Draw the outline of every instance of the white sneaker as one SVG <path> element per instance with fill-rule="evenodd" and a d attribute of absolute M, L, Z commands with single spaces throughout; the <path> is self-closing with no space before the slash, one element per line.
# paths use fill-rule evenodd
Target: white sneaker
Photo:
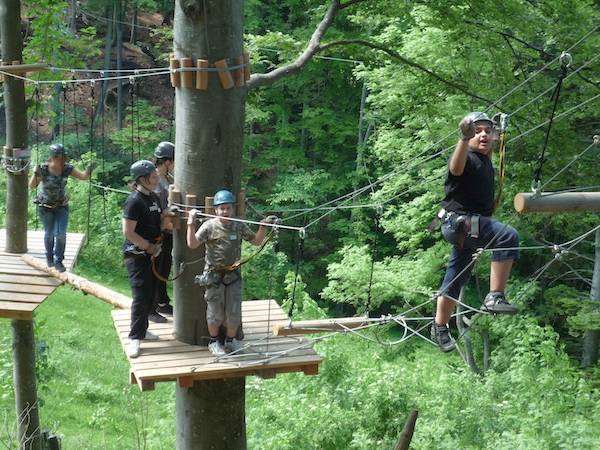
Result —
<path fill-rule="evenodd" d="M 145 336 L 143 340 L 152 341 L 154 341 L 159 340 L 159 336 L 147 330 Z"/>
<path fill-rule="evenodd" d="M 238 339 L 234 338 L 233 340 L 225 343 L 225 350 L 229 353 L 233 353 L 237 354 L 242 353 L 241 351 L 244 345 Z"/>
<path fill-rule="evenodd" d="M 208 349 L 213 355 L 218 356 L 222 356 L 226 354 L 225 350 L 222 345 L 219 341 L 216 341 L 208 344 Z"/>
<path fill-rule="evenodd" d="M 140 340 L 138 339 L 131 339 L 128 348 L 128 356 L 131 358 L 136 358 L 139 356 L 140 352 Z"/>

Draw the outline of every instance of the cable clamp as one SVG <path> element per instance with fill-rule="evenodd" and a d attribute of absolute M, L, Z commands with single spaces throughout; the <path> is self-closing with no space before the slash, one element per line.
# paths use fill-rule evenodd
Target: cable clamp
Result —
<path fill-rule="evenodd" d="M 541 194 L 541 180 L 537 179 L 532 181 L 531 188 L 533 195 L 534 198 L 536 198 L 540 196 Z"/>
<path fill-rule="evenodd" d="M 303 227 L 298 230 L 300 239 L 304 240 L 306 236 L 306 229 Z"/>
<path fill-rule="evenodd" d="M 593 138 L 593 145 L 597 145 L 596 146 L 600 145 L 600 135 L 594 135 Z"/>
<path fill-rule="evenodd" d="M 572 57 L 570 53 L 563 51 L 560 56 L 559 59 L 561 66 L 561 68 L 566 69 L 568 69 L 571 65 L 572 61 Z"/>
<path fill-rule="evenodd" d="M 554 244 L 552 248 L 552 252 L 554 253 L 554 259 L 557 260 L 562 260 L 563 257 L 569 253 L 569 251 L 563 248 L 557 244 Z"/>

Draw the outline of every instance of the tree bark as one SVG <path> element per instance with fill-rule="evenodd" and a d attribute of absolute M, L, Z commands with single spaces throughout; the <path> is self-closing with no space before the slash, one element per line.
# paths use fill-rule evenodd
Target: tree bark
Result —
<path fill-rule="evenodd" d="M 240 87 L 224 90 L 216 73 L 212 72 L 209 76 L 207 91 L 185 88 L 176 88 L 176 153 L 175 185 L 185 194 L 195 194 L 199 200 L 212 195 L 219 189 L 227 189 L 236 194 L 240 191 L 241 164 L 243 147 L 246 88 Z M 191 388 L 176 387 L 177 432 L 176 449 L 246 449 L 245 412 L 245 378 L 196 382 Z M 222 59 L 230 60 L 243 54 L 243 25 L 244 17 L 243 0 L 177 0 L 175 5 L 174 26 L 174 52 L 176 58 L 207 59 L 211 65 Z M 175 305 L 174 332 L 178 339 L 189 344 L 207 345 L 206 305 L 203 299 L 203 290 L 194 284 L 194 276 L 203 266 L 198 263 L 196 271 L 187 271 L 174 282 Z M 174 267 L 179 267 L 181 262 L 195 260 L 202 256 L 202 250 L 190 251 L 185 242 L 185 227 L 174 233 Z"/>
<path fill-rule="evenodd" d="M 22 207 L 28 203 L 28 196 L 27 171 L 17 173 L 7 173 L 6 228 L 6 251 L 13 253 L 25 253 L 27 249 L 27 208 Z M 27 134 L 27 114 L 23 81 L 9 76 L 5 76 L 4 87 L 4 97 L 6 124 L 6 147 L 24 149 L 28 147 Z M 19 0 L 4 0 L 2 10 L 0 14 L 0 35 L 3 60 L 10 62 L 15 61 L 22 61 L 22 52 L 23 46 L 20 27 L 21 21 L 20 11 L 21 7 Z"/>
<path fill-rule="evenodd" d="M 40 428 L 35 367 L 35 342 L 32 321 L 12 320 L 13 352 L 13 374 L 17 420 L 17 428 L 19 448 L 41 449 Z M 28 196 L 27 171 L 15 174 L 7 172 L 6 251 L 16 253 L 25 253 L 27 249 L 27 208 L 22 206 L 27 204 Z M 27 115 L 23 80 L 6 76 L 4 83 L 4 95 L 6 122 L 6 147 L 26 149 L 27 143 Z M 3 0 L 0 4 L 0 39 L 3 59 L 7 61 L 22 61 L 21 10 L 20 0 Z"/>
<path fill-rule="evenodd" d="M 589 367 L 597 363 L 600 343 L 600 331 L 596 330 L 587 330 L 584 335 L 582 362 L 583 367 Z M 595 261 L 590 298 L 592 301 L 597 303 L 597 308 L 600 308 L 600 281 L 600 230 L 597 230 L 595 236 Z"/>

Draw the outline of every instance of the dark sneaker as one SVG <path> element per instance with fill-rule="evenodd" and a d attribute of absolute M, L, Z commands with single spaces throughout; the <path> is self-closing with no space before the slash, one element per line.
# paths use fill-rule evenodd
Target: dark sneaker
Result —
<path fill-rule="evenodd" d="M 238 339 L 234 338 L 230 341 L 226 339 L 225 346 L 225 351 L 228 353 L 233 353 L 235 354 L 242 353 L 243 345 Z"/>
<path fill-rule="evenodd" d="M 502 314 L 513 315 L 518 312 L 518 308 L 512 305 L 507 301 L 503 292 L 494 292 L 489 292 L 485 298 L 480 310 L 487 312 L 495 314 Z"/>
<path fill-rule="evenodd" d="M 62 273 L 66 271 L 66 269 L 62 262 L 56 262 L 54 265 L 55 269 L 59 272 Z"/>
<path fill-rule="evenodd" d="M 450 352 L 456 348 L 456 344 L 450 333 L 449 329 L 447 325 L 438 325 L 433 322 L 431 329 L 431 340 L 438 344 L 439 348 L 442 352 Z"/>
<path fill-rule="evenodd" d="M 54 267 L 54 261 L 52 257 L 47 257 L 46 259 L 47 263 L 47 267 L 52 268 L 50 267 Z"/>
<path fill-rule="evenodd" d="M 148 315 L 148 320 L 155 323 L 166 323 L 168 322 L 167 318 L 166 318 L 160 314 L 156 313 L 152 313 Z"/>
<path fill-rule="evenodd" d="M 161 304 L 159 303 L 157 308 L 156 311 L 157 313 L 169 315 L 173 315 L 173 308 L 169 303 Z"/>

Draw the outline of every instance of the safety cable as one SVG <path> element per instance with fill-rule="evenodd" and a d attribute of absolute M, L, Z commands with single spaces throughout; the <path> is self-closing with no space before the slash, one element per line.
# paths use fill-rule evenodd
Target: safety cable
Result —
<path fill-rule="evenodd" d="M 65 143 L 65 131 L 66 117 L 67 111 L 66 113 L 67 93 L 67 88 L 66 84 L 62 84 L 63 101 L 62 118 L 62 127 L 61 131 L 62 139 L 62 144 L 64 147 Z"/>
<path fill-rule="evenodd" d="M 555 174 L 542 185 L 540 186 L 539 190 L 542 191 L 548 184 L 559 176 L 563 172 L 583 156 L 587 151 L 593 147 L 597 146 L 598 144 L 597 136 L 595 136 L 593 142 L 580 153 L 573 158 L 569 163 L 564 166 Z"/>
<path fill-rule="evenodd" d="M 541 174 L 545 160 L 545 154 L 547 147 L 550 133 L 559 99 L 563 81 L 566 76 L 572 61 L 571 55 L 569 53 L 563 52 L 560 57 L 561 69 L 559 77 L 554 91 L 551 97 L 553 104 L 548 126 L 546 132 L 541 154 L 538 160 L 538 166 L 534 173 L 534 178 L 532 186 L 532 189 L 537 192 L 539 191 L 541 183 Z"/>
<path fill-rule="evenodd" d="M 135 149 L 134 132 L 135 119 L 134 110 L 134 78 L 130 78 L 129 81 L 130 108 L 131 112 L 131 119 L 130 123 L 131 129 L 131 164 L 133 164 L 135 160 L 134 157 L 134 147 Z"/>
<path fill-rule="evenodd" d="M 94 85 L 93 82 L 90 86 L 91 103 L 90 120 L 90 134 L 89 138 L 90 144 L 90 151 L 92 155 L 95 155 L 95 131 L 94 127 L 95 111 L 95 98 Z M 93 170 L 92 166 L 88 166 L 91 170 L 89 171 L 88 188 L 87 211 L 86 238 L 86 247 L 89 242 L 90 238 L 91 206 L 92 208 L 92 188 Z"/>
<path fill-rule="evenodd" d="M 303 257 L 304 243 L 304 236 L 299 236 L 298 248 L 295 268 L 294 277 L 294 281 L 292 293 L 292 297 L 289 309 L 288 310 L 288 316 L 292 321 L 295 304 L 296 296 L 296 291 L 299 274 L 300 262 Z M 294 234 L 293 245 L 296 237 Z"/>

